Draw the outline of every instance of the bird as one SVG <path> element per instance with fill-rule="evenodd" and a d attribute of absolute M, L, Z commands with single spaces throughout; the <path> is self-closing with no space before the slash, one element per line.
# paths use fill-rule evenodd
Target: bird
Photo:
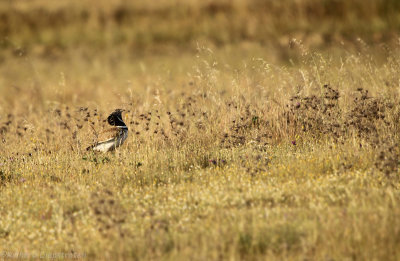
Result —
<path fill-rule="evenodd" d="M 97 135 L 97 141 L 86 149 L 88 151 L 90 150 L 102 152 L 106 152 L 114 150 L 122 145 L 128 136 L 128 128 L 122 119 L 122 115 L 123 109 L 116 109 L 108 116 L 107 120 L 108 124 L 112 126 L 111 128 L 106 130 L 98 135 Z"/>

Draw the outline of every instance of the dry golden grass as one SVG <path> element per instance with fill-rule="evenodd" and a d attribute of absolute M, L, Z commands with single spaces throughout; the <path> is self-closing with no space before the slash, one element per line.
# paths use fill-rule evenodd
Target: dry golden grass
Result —
<path fill-rule="evenodd" d="M 13 32 L 0 53 L 0 252 L 0 257 L 61 258 L 176 260 L 400 260 L 400 231 L 399 126 L 400 110 L 399 103 L 400 61 L 398 44 L 384 44 L 371 47 L 360 39 L 349 45 L 337 45 L 317 52 L 305 41 L 293 39 L 271 49 L 260 40 L 218 46 L 210 35 L 204 38 L 214 43 L 205 46 L 199 41 L 184 51 L 174 42 L 161 53 L 128 54 L 138 46 L 129 41 L 118 44 L 102 40 L 91 49 L 87 42 L 71 42 L 54 49 L 53 29 L 47 29 L 37 28 L 44 36 L 48 33 L 50 41 L 22 43 L 32 32 Z M 117 108 L 125 109 L 124 119 L 130 130 L 128 140 L 116 152 L 101 154 L 84 150 L 94 138 L 93 128 L 97 129 L 110 112 Z M 16 2 L 18 11 L 32 8 L 28 2 Z M 70 24 L 73 36 L 78 39 L 79 26 Z M 70 39 L 67 30 L 61 32 L 62 39 Z M 149 42 L 152 47 L 161 43 L 157 41 Z M 18 42 L 18 46 L 10 46 L 9 42 Z M 169 33 L 178 32 L 171 26 Z M 313 1 L 298 1 L 299 5 Z"/>
<path fill-rule="evenodd" d="M 132 63 L 122 58 L 115 64 L 102 60 L 94 61 L 92 66 L 75 57 L 68 61 L 45 62 L 24 57 L 9 62 L 1 71 L 13 85 L 1 89 L 1 186 L 0 253 L 26 253 L 32 256 L 47 253 L 78 253 L 94 259 L 252 259 L 334 260 L 353 259 L 395 260 L 399 258 L 400 225 L 398 155 L 398 77 L 399 61 L 395 56 L 388 56 L 386 62 L 378 63 L 366 53 L 345 56 L 340 59 L 309 52 L 300 53 L 302 62 L 290 67 L 274 65 L 260 58 L 229 63 L 232 53 L 199 48 L 198 55 L 145 59 Z M 97 154 L 85 152 L 85 148 L 94 136 L 90 125 L 97 126 L 116 107 L 127 109 L 126 118 L 130 132 L 128 141 L 115 153 Z"/>

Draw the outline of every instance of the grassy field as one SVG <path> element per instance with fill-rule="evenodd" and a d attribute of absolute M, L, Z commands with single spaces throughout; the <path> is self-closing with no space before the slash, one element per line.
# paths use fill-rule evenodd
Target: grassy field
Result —
<path fill-rule="evenodd" d="M 96 7 L 90 8 L 91 1 L 2 1 L 0 8 L 0 76 L 0 257 L 115 260 L 400 260 L 400 228 L 399 124 L 400 114 L 400 49 L 397 32 L 400 27 L 397 1 L 284 1 L 280 3 L 272 1 L 161 1 L 129 5 L 123 1 L 100 1 Z M 124 119 L 130 131 L 129 138 L 117 151 L 103 154 L 86 151 L 109 113 L 118 108 L 125 109 Z"/>

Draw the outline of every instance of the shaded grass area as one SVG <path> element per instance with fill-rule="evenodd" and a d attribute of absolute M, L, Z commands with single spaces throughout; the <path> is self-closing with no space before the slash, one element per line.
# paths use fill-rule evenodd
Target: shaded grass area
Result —
<path fill-rule="evenodd" d="M 70 1 L 66 3 L 51 3 L 40 1 L 10 1 L 0 4 L 0 33 L 2 37 L 2 49 L 9 52 L 17 49 L 47 57 L 57 56 L 61 52 L 69 49 L 82 48 L 99 51 L 113 47 L 122 48 L 137 55 L 150 52 L 164 52 L 170 49 L 180 49 L 195 50 L 197 41 L 212 43 L 216 46 L 234 45 L 245 42 L 254 42 L 283 51 L 292 38 L 302 39 L 307 46 L 328 48 L 344 42 L 348 45 L 356 42 L 359 37 L 368 43 L 395 42 L 400 24 L 398 13 L 400 7 L 397 1 L 392 0 L 372 1 L 355 1 L 333 0 L 321 1 L 313 0 L 291 1 L 241 1 L 179 1 L 135 4 L 115 0 L 113 1 L 101 1 L 95 5 L 90 1 Z"/>

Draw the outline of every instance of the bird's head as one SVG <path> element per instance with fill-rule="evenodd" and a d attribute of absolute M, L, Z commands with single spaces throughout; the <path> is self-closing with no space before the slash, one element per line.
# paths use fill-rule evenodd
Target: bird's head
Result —
<path fill-rule="evenodd" d="M 108 117 L 107 120 L 110 125 L 115 126 L 126 126 L 122 119 L 122 112 L 126 111 L 122 109 L 117 109 L 111 113 Z"/>

